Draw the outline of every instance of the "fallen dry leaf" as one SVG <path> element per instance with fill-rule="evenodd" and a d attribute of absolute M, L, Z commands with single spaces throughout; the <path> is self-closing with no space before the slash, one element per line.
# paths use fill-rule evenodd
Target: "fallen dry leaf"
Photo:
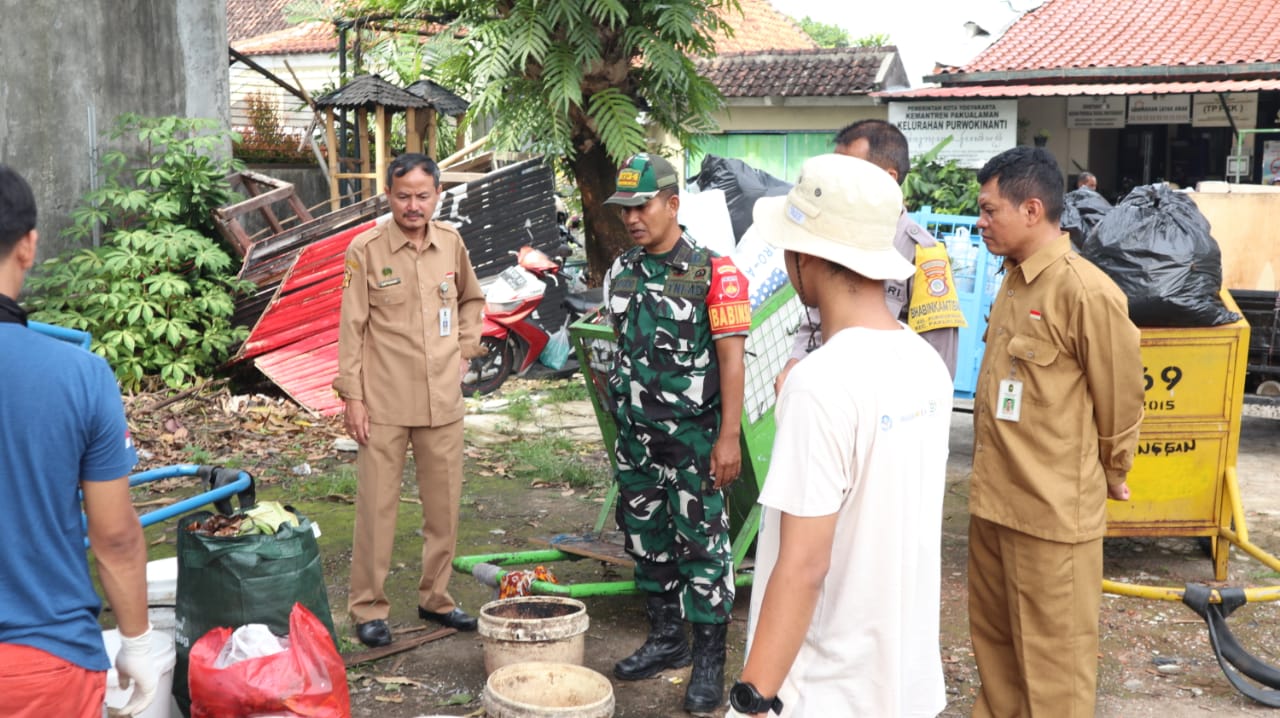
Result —
<path fill-rule="evenodd" d="M 422 683 L 406 677 L 396 676 L 374 676 L 374 680 L 385 686 L 396 685 L 398 686 L 403 685 L 411 686 L 419 688 L 424 687 Z"/>

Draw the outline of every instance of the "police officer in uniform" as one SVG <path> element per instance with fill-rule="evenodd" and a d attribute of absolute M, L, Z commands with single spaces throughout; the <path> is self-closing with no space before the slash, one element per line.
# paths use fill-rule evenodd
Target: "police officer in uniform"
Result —
<path fill-rule="evenodd" d="M 605 277 L 606 312 L 618 336 L 617 363 L 609 382 L 619 432 L 615 448 L 619 494 L 617 515 L 628 553 L 635 559 L 635 582 L 647 595 L 646 610 L 651 626 L 647 640 L 634 654 L 615 664 L 614 675 L 623 680 L 636 680 L 694 663 L 683 706 L 690 712 L 712 711 L 723 703 L 725 637 L 735 592 L 728 519 L 723 490 L 738 477 L 741 465 L 740 432 L 743 401 L 745 336 L 751 325 L 748 280 L 730 261 L 695 245 L 677 221 L 679 203 L 677 171 L 661 156 L 642 153 L 631 158 L 617 174 L 617 191 L 605 203 L 621 207 L 621 217 L 637 247 L 620 254 Z M 692 623 L 693 642 L 691 651 L 682 620 Z"/>
<path fill-rule="evenodd" d="M 876 119 L 864 119 L 853 123 L 842 129 L 835 137 L 835 153 L 868 161 L 882 169 L 901 185 L 910 169 L 909 144 L 904 134 L 892 123 Z M 946 318 L 912 320 L 911 313 L 917 293 L 915 276 L 902 281 L 890 280 L 884 282 L 886 304 L 892 313 L 917 331 L 939 353 L 954 380 L 957 364 L 959 328 L 965 325 L 953 292 L 950 296 L 940 294 L 929 297 L 931 301 L 948 299 L 955 303 L 947 306 L 952 310 Z M 954 286 L 947 253 L 929 232 L 911 219 L 904 208 L 900 213 L 894 240 L 895 246 L 903 257 L 919 265 L 924 258 L 922 251 L 946 264 L 947 285 Z M 779 392 L 786 376 L 792 367 L 822 343 L 821 316 L 816 308 L 806 307 L 795 339 L 791 356 L 775 381 L 775 392 Z"/>

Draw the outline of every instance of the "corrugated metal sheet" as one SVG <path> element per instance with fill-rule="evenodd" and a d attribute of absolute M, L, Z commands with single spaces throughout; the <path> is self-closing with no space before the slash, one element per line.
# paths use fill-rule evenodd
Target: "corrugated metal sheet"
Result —
<path fill-rule="evenodd" d="M 387 211 L 385 195 L 378 196 L 347 206 L 254 243 L 245 254 L 239 278 L 253 283 L 257 289 L 237 299 L 233 322 L 238 326 L 254 326 L 270 303 L 277 298 L 281 281 L 293 265 L 298 255 L 306 246 L 342 231 L 359 226 L 371 226 L 372 219 Z"/>
<path fill-rule="evenodd" d="M 252 358 L 256 367 L 302 406 L 323 415 L 341 412 L 343 405 L 330 387 L 338 368 L 337 344 L 344 253 L 353 238 L 375 224 L 371 221 L 311 242 L 301 248 L 239 352 L 239 359 Z M 495 171 L 480 179 L 447 190 L 440 203 L 436 218 L 455 223 L 462 233 L 478 275 L 486 278 L 516 263 L 513 251 L 526 244 L 547 251 L 558 242 L 552 172 L 541 160 L 528 160 Z M 544 322 L 561 321 L 553 316 L 544 316 Z"/>
<path fill-rule="evenodd" d="M 314 243 L 299 253 L 293 266 L 280 285 L 276 296 L 261 317 L 240 349 L 241 358 L 254 358 L 324 332 L 330 327 L 336 327 L 341 298 L 341 280 L 343 269 L 343 255 L 354 237 L 375 225 L 370 221 Z"/>

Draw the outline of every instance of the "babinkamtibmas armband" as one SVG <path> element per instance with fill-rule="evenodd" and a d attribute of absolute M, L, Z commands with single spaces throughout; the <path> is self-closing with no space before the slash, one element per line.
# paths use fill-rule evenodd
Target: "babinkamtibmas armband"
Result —
<path fill-rule="evenodd" d="M 913 280 L 908 312 L 908 326 L 917 333 L 940 329 L 966 327 L 966 322 L 959 301 L 945 245 L 940 242 L 930 247 L 917 245 L 915 253 L 916 272 Z"/>
<path fill-rule="evenodd" d="M 751 325 L 751 313 L 748 278 L 736 267 L 729 257 L 716 257 L 711 260 L 711 279 L 706 300 L 712 333 L 713 337 L 741 334 L 747 334 Z"/>

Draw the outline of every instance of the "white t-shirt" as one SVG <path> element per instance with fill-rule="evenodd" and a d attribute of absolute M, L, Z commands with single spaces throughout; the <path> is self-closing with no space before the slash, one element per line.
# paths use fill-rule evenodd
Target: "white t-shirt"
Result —
<path fill-rule="evenodd" d="M 946 706 L 939 642 L 941 522 L 953 387 L 949 373 L 935 349 L 904 326 L 901 331 L 852 328 L 839 332 L 792 369 L 777 400 L 777 428 L 770 469 L 759 500 L 763 507 L 748 630 L 749 652 L 761 608 L 778 555 L 781 512 L 804 518 L 838 514 L 830 567 L 804 642 L 780 692 L 786 718 L 934 716 Z"/>

